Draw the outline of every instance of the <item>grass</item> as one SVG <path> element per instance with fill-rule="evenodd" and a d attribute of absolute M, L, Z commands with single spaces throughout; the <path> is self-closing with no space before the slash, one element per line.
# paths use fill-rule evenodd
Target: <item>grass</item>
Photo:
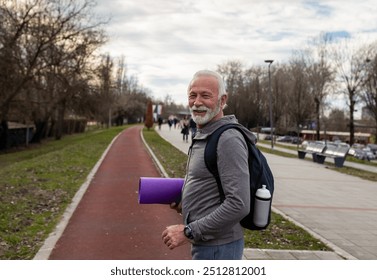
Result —
<path fill-rule="evenodd" d="M 106 130 L 97 130 L 82 134 L 67 136 L 59 141 L 48 141 L 40 145 L 34 145 L 26 149 L 0 154 L 0 259 L 32 259 L 48 235 L 56 225 L 72 198 L 104 151 L 111 141 L 125 127 L 119 127 Z"/>
<path fill-rule="evenodd" d="M 148 130 L 144 128 L 143 133 L 144 138 L 148 145 L 156 156 L 170 177 L 181 178 L 185 176 L 186 163 L 187 159 L 187 155 L 183 153 L 177 149 L 168 142 L 159 136 L 154 129 Z"/>
<path fill-rule="evenodd" d="M 284 218 L 280 214 L 273 213 L 271 219 L 271 224 L 268 229 L 261 231 L 255 231 L 245 230 L 245 246 L 254 248 L 269 249 L 304 250 L 318 250 L 327 251 L 331 250 L 322 242 L 313 237 L 307 232 Z M 145 130 L 143 132 L 146 141 L 167 172 L 170 177 L 184 177 L 185 171 L 187 156 L 179 150 L 163 139 L 153 130 Z M 284 153 L 284 156 L 293 156 L 286 153 Z M 279 154 L 282 152 L 274 151 Z"/>
<path fill-rule="evenodd" d="M 377 173 L 366 171 L 350 167 L 343 166 L 342 168 L 338 168 L 336 167 L 332 164 L 328 164 L 330 168 L 338 172 L 339 172 L 353 176 L 358 177 L 359 177 L 366 180 L 373 181 L 377 182 Z"/>

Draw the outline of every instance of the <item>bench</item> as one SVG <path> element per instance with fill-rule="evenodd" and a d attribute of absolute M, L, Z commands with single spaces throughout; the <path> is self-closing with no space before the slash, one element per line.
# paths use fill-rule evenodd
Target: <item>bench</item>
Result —
<path fill-rule="evenodd" d="M 332 144 L 328 144 L 323 152 L 317 154 L 317 163 L 322 164 L 325 162 L 326 157 L 334 158 L 334 162 L 336 167 L 343 167 L 347 155 L 349 150 L 349 146 L 340 146 Z"/>
<path fill-rule="evenodd" d="M 317 161 L 317 155 L 318 153 L 322 153 L 325 149 L 326 147 L 324 143 L 320 142 L 310 142 L 306 147 L 305 149 L 298 150 L 298 155 L 299 159 L 304 159 L 307 153 L 308 154 L 312 154 L 313 163 Z"/>

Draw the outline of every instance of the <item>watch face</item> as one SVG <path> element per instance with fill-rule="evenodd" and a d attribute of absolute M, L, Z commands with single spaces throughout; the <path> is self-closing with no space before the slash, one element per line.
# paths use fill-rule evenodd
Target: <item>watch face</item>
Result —
<path fill-rule="evenodd" d="M 186 226 L 184 229 L 184 234 L 187 238 L 192 239 L 193 239 L 192 231 L 190 227 Z"/>

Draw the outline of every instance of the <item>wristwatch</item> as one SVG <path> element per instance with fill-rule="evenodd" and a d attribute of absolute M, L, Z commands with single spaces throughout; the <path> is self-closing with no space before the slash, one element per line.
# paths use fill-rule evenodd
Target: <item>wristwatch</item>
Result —
<path fill-rule="evenodd" d="M 192 239 L 194 238 L 193 235 L 191 227 L 188 225 L 186 225 L 184 229 L 184 234 L 188 239 Z"/>

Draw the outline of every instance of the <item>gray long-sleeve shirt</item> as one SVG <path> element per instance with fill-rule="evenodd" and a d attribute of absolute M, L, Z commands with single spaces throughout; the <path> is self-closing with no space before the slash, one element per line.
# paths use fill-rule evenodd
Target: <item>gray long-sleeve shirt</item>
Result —
<path fill-rule="evenodd" d="M 220 177 L 225 195 L 225 201 L 221 203 L 218 189 L 216 181 L 214 177 L 208 170 L 205 165 L 204 156 L 204 150 L 207 142 L 206 138 L 218 128 L 228 123 L 237 123 L 236 117 L 232 116 L 226 116 L 217 121 L 209 123 L 201 129 L 198 130 L 195 137 L 196 141 L 192 148 L 187 165 L 187 171 L 182 198 L 182 212 L 185 224 L 189 224 L 193 232 L 194 240 L 194 244 L 209 245 L 219 245 L 228 243 L 239 239 L 243 237 L 243 229 L 238 222 L 249 213 L 250 201 L 249 175 L 248 164 L 248 149 L 245 141 L 241 133 L 235 129 L 226 130 L 220 137 L 217 148 L 217 164 Z M 252 140 L 254 136 L 250 132 L 246 130 L 250 135 Z"/>

